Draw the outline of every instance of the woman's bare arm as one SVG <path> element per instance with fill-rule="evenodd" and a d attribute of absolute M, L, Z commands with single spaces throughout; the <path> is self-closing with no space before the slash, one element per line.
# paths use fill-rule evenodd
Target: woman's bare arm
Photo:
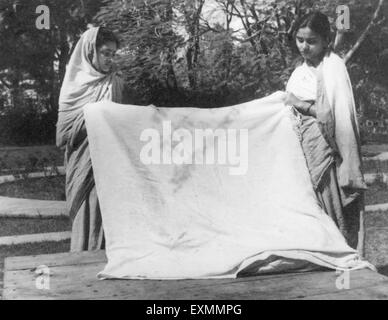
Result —
<path fill-rule="evenodd" d="M 315 102 L 311 102 L 301 101 L 300 102 L 299 104 L 294 106 L 295 108 L 303 114 L 311 116 L 315 118 L 317 117 L 316 108 Z"/>
<path fill-rule="evenodd" d="M 307 115 L 315 117 L 317 116 L 315 102 L 313 101 L 304 101 L 296 97 L 293 93 L 287 92 L 284 99 L 284 103 L 291 106 L 295 107 L 298 111 L 305 115 Z"/>

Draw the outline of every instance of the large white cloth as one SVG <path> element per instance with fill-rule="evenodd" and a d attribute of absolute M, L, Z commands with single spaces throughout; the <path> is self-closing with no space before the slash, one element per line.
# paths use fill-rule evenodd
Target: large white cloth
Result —
<path fill-rule="evenodd" d="M 334 223 L 318 205 L 300 145 L 291 123 L 291 110 L 282 103 L 283 93 L 277 93 L 265 98 L 236 106 L 217 109 L 167 108 L 144 107 L 103 102 L 87 105 L 84 111 L 97 190 L 100 202 L 106 241 L 107 267 L 99 274 L 99 278 L 161 279 L 233 278 L 237 276 L 308 268 L 320 266 L 336 269 L 363 268 L 371 265 L 360 260 L 358 254 L 348 246 Z M 194 130 L 209 129 L 206 134 L 209 139 L 202 145 Z M 216 144 L 211 142 L 214 132 L 221 137 Z M 204 150 L 217 161 L 201 156 Z M 226 144 L 229 154 L 220 152 Z M 152 140 L 154 149 L 149 149 Z M 176 164 L 183 160 L 187 164 Z"/>

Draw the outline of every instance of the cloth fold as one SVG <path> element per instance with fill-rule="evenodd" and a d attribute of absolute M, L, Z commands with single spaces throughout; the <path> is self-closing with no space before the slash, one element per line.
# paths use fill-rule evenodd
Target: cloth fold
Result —
<path fill-rule="evenodd" d="M 319 92 L 318 99 L 319 104 L 317 108 L 319 110 L 317 118 L 327 136 L 334 141 L 340 158 L 336 161 L 337 169 L 338 182 L 341 189 L 341 197 L 343 205 L 346 206 L 359 197 L 361 192 L 367 189 L 362 172 L 362 163 L 359 127 L 356 115 L 356 111 L 352 85 L 344 61 L 335 53 L 325 57 L 322 66 L 322 78 L 323 84 L 319 87 L 326 92 Z"/>

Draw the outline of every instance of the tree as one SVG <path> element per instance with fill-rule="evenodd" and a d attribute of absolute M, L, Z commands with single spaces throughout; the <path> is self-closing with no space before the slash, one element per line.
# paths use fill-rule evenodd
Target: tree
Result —
<path fill-rule="evenodd" d="M 267 0 L 261 1 L 247 0 L 65 0 L 0 0 L 0 90 L 10 93 L 13 101 L 7 102 L 7 95 L 2 95 L 0 103 L 23 107 L 31 97 L 26 94 L 32 91 L 37 94 L 32 104 L 42 111 L 52 113 L 52 123 L 56 117 L 59 89 L 72 48 L 89 23 L 106 26 L 119 34 L 122 45 L 116 63 L 125 78 L 128 98 L 127 102 L 137 104 L 153 103 L 160 106 L 215 107 L 230 105 L 264 96 L 278 90 L 284 90 L 287 80 L 300 59 L 293 38 L 296 21 L 311 10 L 317 9 L 327 14 L 331 21 L 333 37 L 337 52 L 345 58 L 354 84 L 356 99 L 364 114 L 381 116 L 386 108 L 383 101 L 388 101 L 388 26 L 385 18 L 388 13 L 387 3 L 383 0 Z M 38 30 L 33 26 L 36 18 L 35 9 L 36 4 L 46 4 L 51 10 L 51 30 Z M 351 28 L 345 32 L 336 29 L 337 5 L 348 5 L 351 12 Z"/>
<path fill-rule="evenodd" d="M 82 0 L 84 1 L 63 0 L 59 1 L 51 0 L 40 1 L 36 0 L 0 0 L 0 89 L 3 93 L 3 102 L 2 113 L 11 112 L 6 110 L 19 109 L 20 118 L 27 112 L 35 112 L 35 119 L 41 119 L 44 113 L 49 123 L 51 140 L 53 137 L 58 107 L 59 90 L 63 79 L 71 48 L 98 10 L 101 5 L 100 1 Z M 46 5 L 50 10 L 50 30 L 40 30 L 36 28 L 36 19 L 40 16 L 36 12 L 37 5 Z M 30 113 L 31 122 L 33 117 Z"/>

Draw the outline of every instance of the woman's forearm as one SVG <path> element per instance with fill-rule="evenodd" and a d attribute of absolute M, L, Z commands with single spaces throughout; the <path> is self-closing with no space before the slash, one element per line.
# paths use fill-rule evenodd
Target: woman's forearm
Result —
<path fill-rule="evenodd" d="M 311 116 L 316 118 L 317 115 L 316 110 L 316 106 L 314 102 L 302 101 L 300 101 L 297 106 L 295 106 L 302 114 Z"/>
<path fill-rule="evenodd" d="M 301 114 L 312 116 L 316 118 L 317 114 L 316 110 L 315 101 L 311 100 L 312 101 L 305 101 L 300 99 L 290 92 L 286 92 L 285 96 L 284 97 L 284 103 L 287 105 L 292 106 L 298 110 Z"/>
<path fill-rule="evenodd" d="M 311 106 L 311 103 L 310 106 L 308 110 L 308 115 L 309 115 L 315 118 L 317 117 L 316 106 L 316 105 L 314 102 Z"/>

